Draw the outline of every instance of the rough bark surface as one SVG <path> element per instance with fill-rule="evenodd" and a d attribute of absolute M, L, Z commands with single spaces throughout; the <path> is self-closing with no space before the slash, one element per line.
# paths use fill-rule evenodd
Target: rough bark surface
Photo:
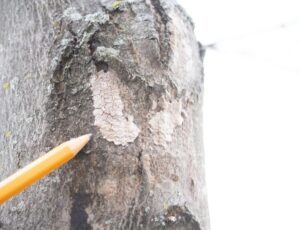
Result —
<path fill-rule="evenodd" d="M 69 138 L 92 132 L 93 138 L 86 148 L 71 162 L 10 201 L 0 207 L 0 229 L 195 229 L 208 230 L 209 226 L 204 175 L 201 117 L 203 85 L 203 68 L 197 42 L 194 36 L 192 22 L 176 2 L 164 0 L 100 0 L 35 0 L 3 0 L 0 5 L 0 81 L 1 85 L 0 94 L 0 180 L 38 157 L 44 152 Z"/>

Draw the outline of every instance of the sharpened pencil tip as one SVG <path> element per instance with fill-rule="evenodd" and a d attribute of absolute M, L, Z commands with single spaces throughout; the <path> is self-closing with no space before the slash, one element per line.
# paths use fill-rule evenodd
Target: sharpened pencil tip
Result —
<path fill-rule="evenodd" d="M 90 141 L 92 134 L 85 134 L 87 135 L 83 135 L 79 137 L 69 140 L 71 141 L 66 142 L 71 149 L 73 150 L 74 154 L 76 154 Z"/>
<path fill-rule="evenodd" d="M 80 136 L 74 139 L 82 138 L 81 139 L 89 138 L 88 139 L 90 140 L 92 136 L 92 134 L 90 133 L 88 134 L 87 134 Z"/>

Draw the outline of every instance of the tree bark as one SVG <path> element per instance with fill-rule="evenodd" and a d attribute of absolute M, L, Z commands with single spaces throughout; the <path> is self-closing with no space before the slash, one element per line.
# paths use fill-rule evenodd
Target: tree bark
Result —
<path fill-rule="evenodd" d="M 194 229 L 208 230 L 209 224 L 204 173 L 204 166 L 201 122 L 202 122 L 203 67 L 191 20 L 177 3 L 169 0 L 83 0 L 3 0 L 0 5 L 0 78 L 0 112 L 0 180 L 6 177 L 60 143 L 82 134 L 93 133 L 93 139 L 74 160 L 0 207 L 1 229 Z"/>

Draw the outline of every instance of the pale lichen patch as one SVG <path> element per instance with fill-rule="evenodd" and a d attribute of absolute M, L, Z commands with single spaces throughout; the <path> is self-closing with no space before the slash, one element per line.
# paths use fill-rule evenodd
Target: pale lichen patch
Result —
<path fill-rule="evenodd" d="M 70 19 L 72 21 L 77 21 L 82 19 L 82 16 L 75 8 L 71 7 L 69 8 L 67 8 L 63 13 L 63 17 Z"/>
<path fill-rule="evenodd" d="M 171 142 L 172 140 L 172 135 L 175 127 L 179 126 L 181 125 L 183 121 L 182 114 L 183 111 L 182 104 L 181 100 L 178 101 L 168 102 L 165 101 L 164 106 L 164 110 L 158 112 L 151 118 L 149 122 L 151 131 L 154 135 L 153 136 L 153 140 L 156 145 L 167 146 L 167 142 Z"/>
<path fill-rule="evenodd" d="M 120 95 L 120 91 L 124 92 L 121 81 L 120 81 L 115 72 L 112 70 L 107 72 L 101 71 L 91 77 L 91 81 L 92 89 L 93 93 L 94 109 L 93 113 L 95 117 L 95 125 L 98 126 L 103 137 L 105 139 L 117 145 L 121 145 L 125 146 L 129 143 L 134 141 L 137 137 L 140 131 L 136 124 L 133 121 L 133 116 L 129 115 L 123 113 L 124 106 Z"/>
<path fill-rule="evenodd" d="M 115 58 L 118 57 L 119 53 L 119 51 L 115 49 L 111 48 L 107 48 L 107 47 L 100 46 L 99 48 L 98 46 L 94 54 L 94 58 L 98 61 L 108 61 L 110 57 L 111 58 Z"/>
<path fill-rule="evenodd" d="M 85 17 L 85 21 L 86 21 L 94 23 L 98 23 L 102 24 L 106 23 L 109 19 L 109 15 L 102 12 L 96 12 L 98 13 L 90 14 L 86 15 Z"/>

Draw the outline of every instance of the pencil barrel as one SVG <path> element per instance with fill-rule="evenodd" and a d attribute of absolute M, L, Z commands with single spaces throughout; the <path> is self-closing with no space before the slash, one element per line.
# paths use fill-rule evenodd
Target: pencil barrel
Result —
<path fill-rule="evenodd" d="M 64 145 L 60 145 L 38 159 L 4 180 L 0 184 L 0 205 L 14 196 L 18 194 L 42 178 L 61 166 L 66 163 L 74 157 L 74 153 L 68 146 Z"/>

